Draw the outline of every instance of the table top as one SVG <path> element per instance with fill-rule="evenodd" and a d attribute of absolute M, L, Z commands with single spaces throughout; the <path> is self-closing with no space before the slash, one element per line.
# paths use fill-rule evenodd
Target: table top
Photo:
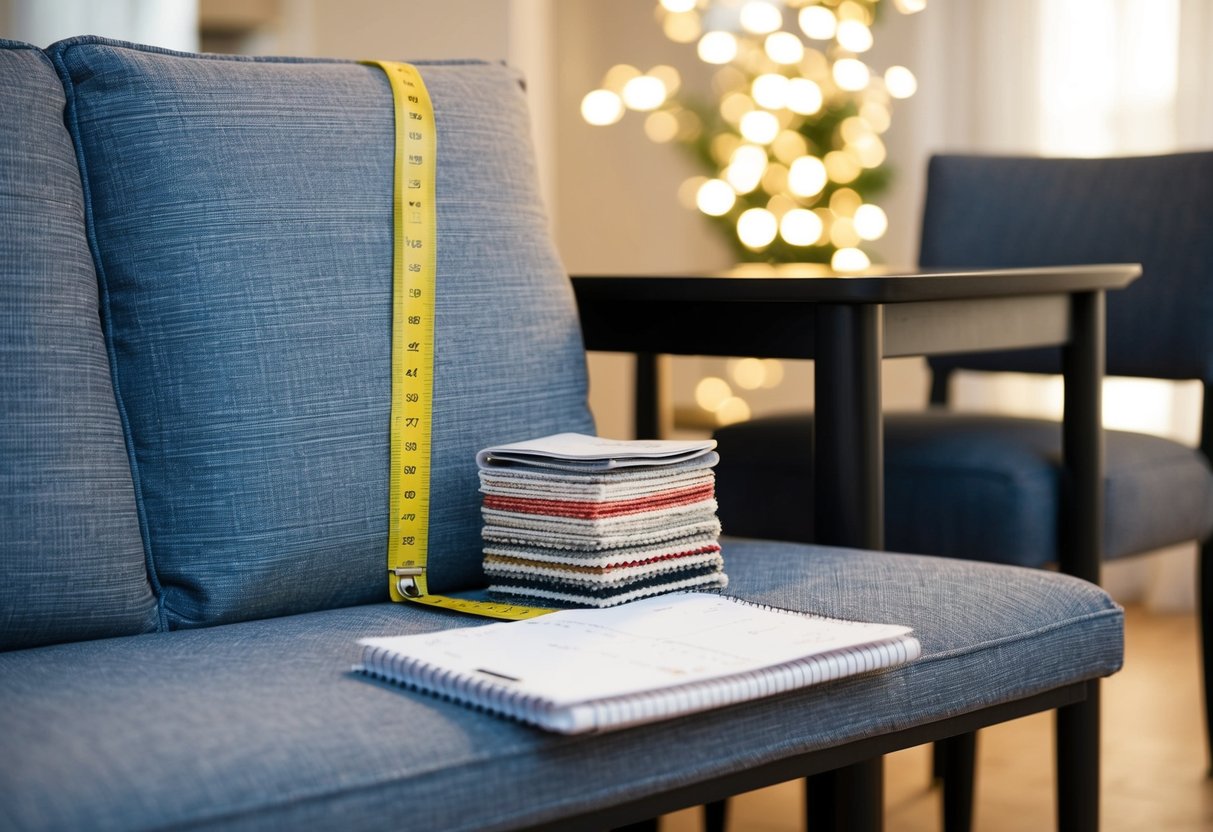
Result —
<path fill-rule="evenodd" d="M 930 270 L 878 267 L 858 273 L 841 273 L 816 264 L 745 264 L 729 270 L 696 274 L 617 274 L 575 275 L 571 278 L 579 300 L 585 301 L 799 302 L 804 303 L 904 303 L 920 301 L 1017 296 L 1117 289 L 1127 286 L 1141 274 L 1141 265 L 1126 263 L 1019 268 Z"/>

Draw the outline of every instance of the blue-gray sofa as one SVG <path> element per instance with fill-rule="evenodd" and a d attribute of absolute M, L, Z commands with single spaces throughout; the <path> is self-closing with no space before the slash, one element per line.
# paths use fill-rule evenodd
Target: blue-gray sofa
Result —
<path fill-rule="evenodd" d="M 1095 683 L 1122 663 L 1122 612 L 1099 588 L 1058 574 L 983 564 L 741 539 L 723 542 L 730 593 L 782 607 L 914 626 L 925 655 L 907 666 L 694 716 L 603 735 L 561 737 L 353 674 L 358 638 L 478 624 L 477 620 L 387 601 L 386 564 L 393 139 L 391 92 L 380 70 L 348 62 L 187 55 L 84 37 L 43 50 L 10 41 L 0 45 L 0 829 L 482 829 L 608 827 L 790 777 L 812 774 L 1047 707 L 1082 708 Z M 577 311 L 539 205 L 520 78 L 497 64 L 423 64 L 438 123 L 438 291 L 430 587 L 440 593 L 481 586 L 476 450 L 557 431 L 593 431 Z"/>

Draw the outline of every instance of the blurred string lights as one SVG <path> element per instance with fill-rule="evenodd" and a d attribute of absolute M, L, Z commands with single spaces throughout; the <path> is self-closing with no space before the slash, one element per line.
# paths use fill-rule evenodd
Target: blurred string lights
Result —
<path fill-rule="evenodd" d="M 680 74 L 671 66 L 656 66 L 644 72 L 630 65 L 616 65 L 605 74 L 600 88 L 584 96 L 580 111 L 589 124 L 606 126 L 620 121 L 628 110 L 643 114 L 646 135 L 655 143 L 675 142 L 690 151 L 709 174 L 687 180 L 680 190 L 680 201 L 719 223 L 741 261 L 828 263 L 840 271 L 860 271 L 871 264 L 861 246 L 884 235 L 888 217 L 871 199 L 887 185 L 886 150 L 881 135 L 890 127 L 890 101 L 913 95 L 918 84 L 910 69 L 894 65 L 877 74 L 861 57 L 873 46 L 872 27 L 885 0 L 661 0 L 655 12 L 665 35 L 673 42 L 695 46 L 699 60 L 718 67 L 712 78 L 714 101 L 705 104 L 682 92 Z M 891 0 L 899 13 L 921 12 L 927 0 Z"/>

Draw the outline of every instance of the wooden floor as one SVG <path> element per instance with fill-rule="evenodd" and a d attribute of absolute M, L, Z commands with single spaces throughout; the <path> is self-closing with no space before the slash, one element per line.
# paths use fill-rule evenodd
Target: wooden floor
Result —
<path fill-rule="evenodd" d="M 1103 683 L 1103 732 L 1102 829 L 1108 832 L 1213 830 L 1213 780 L 1208 779 L 1201 700 L 1196 623 L 1192 615 L 1156 615 L 1131 606 L 1126 613 L 1126 668 Z M 1054 829 L 1054 770 L 1051 714 L 1043 714 L 996 726 L 980 732 L 974 829 L 980 832 L 1012 832 Z M 886 757 L 885 827 L 888 832 L 940 832 L 939 791 L 929 784 L 930 754 L 927 748 L 915 748 Z M 739 796 L 729 802 L 729 832 L 790 832 L 803 829 L 803 799 L 800 784 L 789 783 Z M 662 818 L 662 832 L 697 832 L 702 828 L 699 810 L 688 810 Z"/>

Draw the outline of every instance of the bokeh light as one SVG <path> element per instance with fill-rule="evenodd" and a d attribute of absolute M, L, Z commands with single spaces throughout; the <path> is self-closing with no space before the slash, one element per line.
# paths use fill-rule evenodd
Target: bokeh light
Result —
<path fill-rule="evenodd" d="M 840 89 L 854 92 L 862 90 L 867 86 L 870 80 L 870 70 L 862 61 L 852 58 L 844 58 L 835 62 L 832 71 L 833 79 Z"/>
<path fill-rule="evenodd" d="M 708 376 L 699 380 L 694 391 L 694 398 L 697 405 L 705 410 L 714 412 L 719 406 L 733 395 L 732 389 L 724 379 L 714 376 Z"/>
<path fill-rule="evenodd" d="M 680 132 L 680 125 L 678 117 L 673 113 L 667 110 L 660 110 L 651 113 L 646 117 L 644 127 L 646 135 L 650 140 L 656 143 L 666 143 L 674 140 Z"/>
<path fill-rule="evenodd" d="M 730 359 L 726 365 L 733 382 L 740 388 L 744 390 L 753 390 L 760 389 L 766 380 L 767 370 L 762 360 L 748 357 L 737 359 Z"/>
<path fill-rule="evenodd" d="M 739 124 L 744 115 L 755 108 L 755 102 L 750 96 L 742 92 L 735 92 L 724 95 L 720 104 L 720 113 L 725 120 L 733 124 Z"/>
<path fill-rule="evenodd" d="M 737 230 L 738 236 L 742 243 L 751 249 L 760 249 L 769 245 L 775 238 L 779 229 L 779 225 L 773 213 L 764 208 L 752 208 L 742 213 L 737 222 Z"/>
<path fill-rule="evenodd" d="M 812 115 L 820 111 L 824 101 L 821 89 L 814 81 L 804 78 L 796 78 L 789 81 L 786 97 L 788 109 L 795 113 L 803 115 Z"/>
<path fill-rule="evenodd" d="M 768 159 L 766 151 L 758 146 L 745 144 L 738 147 L 732 155 L 731 160 L 725 172 L 725 178 L 738 194 L 748 193 L 757 187 L 765 171 Z"/>
<path fill-rule="evenodd" d="M 696 204 L 700 211 L 710 216 L 721 216 L 728 213 L 736 202 L 736 193 L 729 183 L 716 179 L 710 179 L 700 186 L 697 193 Z"/>
<path fill-rule="evenodd" d="M 585 121 L 589 124 L 597 126 L 604 126 L 618 122 L 622 117 L 625 111 L 623 103 L 619 96 L 615 93 L 605 89 L 599 89 L 588 93 L 581 101 L 581 113 Z"/>
<path fill-rule="evenodd" d="M 621 95 L 624 104 L 630 109 L 643 112 L 655 110 L 665 102 L 667 95 L 666 87 L 661 79 L 648 75 L 643 75 L 631 79 L 623 87 Z"/>
<path fill-rule="evenodd" d="M 795 246 L 807 246 L 815 244 L 822 238 L 823 224 L 820 218 L 812 211 L 801 208 L 796 208 L 784 214 L 780 221 L 780 236 L 788 243 Z"/>
<path fill-rule="evenodd" d="M 837 19 L 831 10 L 823 6 L 811 5 L 804 8 L 799 12 L 798 21 L 800 27 L 807 37 L 816 40 L 829 40 L 834 38 L 837 26 Z"/>
<path fill-rule="evenodd" d="M 737 39 L 733 34 L 723 31 L 712 31 L 704 34 L 698 42 L 697 52 L 700 59 L 709 64 L 726 64 L 737 56 L 738 46 Z"/>
<path fill-rule="evenodd" d="M 658 65 L 651 68 L 646 74 L 649 76 L 659 79 L 663 84 L 665 88 L 667 97 L 675 95 L 681 87 L 681 76 L 677 69 L 668 65 Z"/>
<path fill-rule="evenodd" d="M 877 240 L 886 233 L 888 226 L 888 220 L 885 212 L 879 206 L 872 204 L 862 204 L 856 211 L 854 217 L 855 230 L 863 240 Z"/>
<path fill-rule="evenodd" d="M 751 418 L 751 409 L 745 400 L 737 396 L 731 396 L 720 404 L 715 410 L 716 423 L 722 426 L 743 422 Z"/>
<path fill-rule="evenodd" d="M 740 132 L 745 139 L 756 144 L 770 144 L 776 137 L 780 130 L 779 120 L 771 112 L 764 110 L 753 110 L 743 116 L 740 122 Z"/>
<path fill-rule="evenodd" d="M 627 82 L 643 74 L 638 68 L 627 64 L 617 64 L 609 69 L 604 76 L 602 87 L 616 93 L 620 93 Z"/>
<path fill-rule="evenodd" d="M 858 192 L 851 188 L 838 188 L 829 198 L 829 209 L 838 216 L 853 217 L 862 202 L 862 198 Z"/>
<path fill-rule="evenodd" d="M 769 58 L 777 64 L 786 65 L 793 65 L 799 63 L 805 54 L 804 45 L 794 33 L 780 31 L 769 34 L 764 43 L 764 50 Z"/>
<path fill-rule="evenodd" d="M 693 13 L 687 13 L 667 14 L 662 22 L 663 33 L 673 42 L 683 44 L 695 42 L 703 34 L 699 16 Z"/>
<path fill-rule="evenodd" d="M 914 95 L 917 90 L 917 81 L 912 71 L 903 66 L 891 66 L 886 71 L 884 75 L 885 84 L 890 96 L 899 99 L 905 99 Z"/>
<path fill-rule="evenodd" d="M 788 186 L 792 193 L 800 197 L 812 197 L 821 192 L 827 183 L 828 175 L 827 167 L 822 160 L 812 156 L 804 156 L 795 160 L 790 167 L 789 171 Z"/>
<path fill-rule="evenodd" d="M 856 179 L 862 171 L 860 163 L 843 151 L 831 151 L 824 156 L 823 162 L 830 180 L 840 184 L 848 184 Z"/>
<path fill-rule="evenodd" d="M 853 220 L 846 216 L 836 216 L 830 228 L 830 241 L 835 247 L 841 249 L 855 247 L 859 245 L 862 239 L 855 229 Z"/>
<path fill-rule="evenodd" d="M 776 159 L 785 165 L 790 165 L 797 159 L 808 154 L 808 142 L 799 132 L 789 129 L 782 131 L 771 145 L 771 149 Z"/>
<path fill-rule="evenodd" d="M 739 19 L 742 28 L 751 33 L 759 35 L 768 34 L 780 29 L 783 25 L 782 14 L 778 6 L 767 0 L 748 0 L 741 6 Z"/>
<path fill-rule="evenodd" d="M 836 36 L 839 45 L 846 50 L 857 53 L 865 52 L 873 46 L 873 36 L 871 30 L 864 23 L 857 20 L 844 20 L 837 25 Z"/>
<path fill-rule="evenodd" d="M 831 267 L 840 272 L 860 272 L 870 267 L 871 263 L 867 255 L 861 250 L 857 248 L 839 248 L 833 255 L 831 259 Z"/>
<path fill-rule="evenodd" d="M 755 78 L 751 88 L 751 94 L 754 100 L 758 105 L 770 110 L 781 109 L 786 105 L 790 80 L 786 76 L 774 73 L 766 73 Z"/>

